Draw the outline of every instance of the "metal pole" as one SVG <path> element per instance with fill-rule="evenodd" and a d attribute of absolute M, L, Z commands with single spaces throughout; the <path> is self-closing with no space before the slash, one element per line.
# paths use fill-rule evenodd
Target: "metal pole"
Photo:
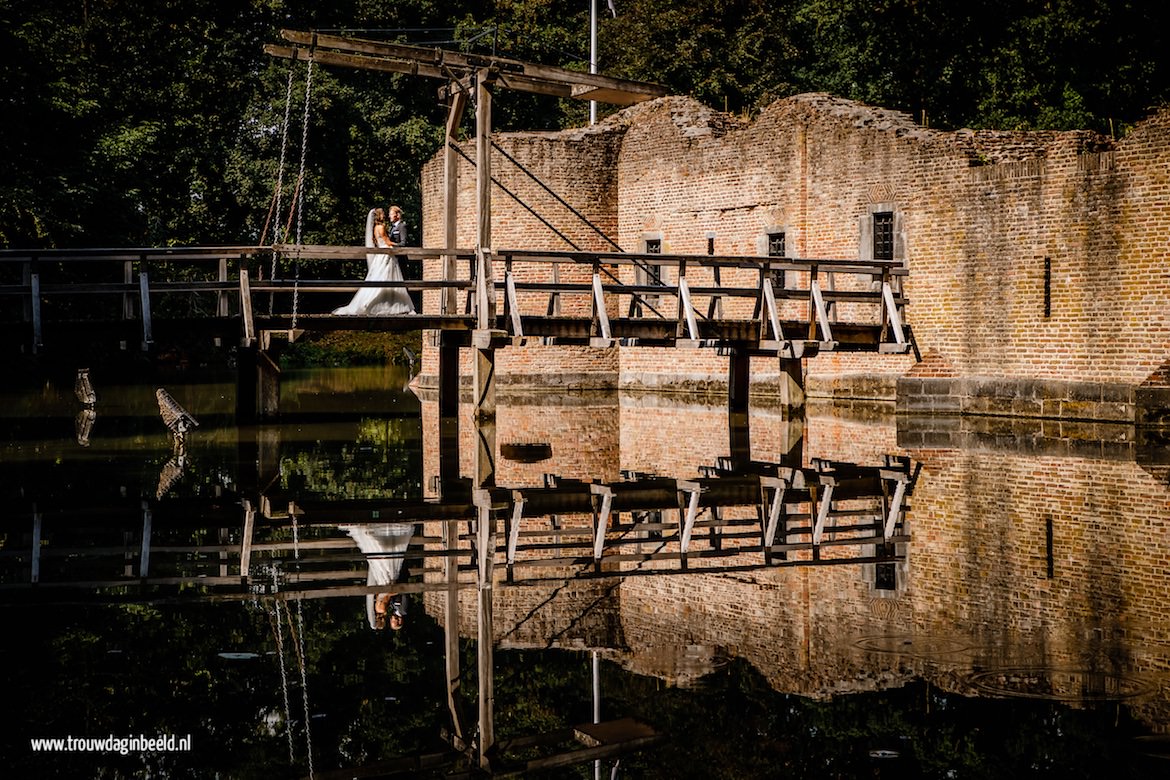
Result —
<path fill-rule="evenodd" d="M 593 650 L 591 654 L 593 707 L 593 723 L 600 723 L 601 703 L 600 675 L 599 658 L 597 650 Z M 600 780 L 601 774 L 601 760 L 595 760 L 594 765 L 594 774 L 595 780 Z"/>
<path fill-rule="evenodd" d="M 597 74 L 597 0 L 590 0 L 590 74 Z M 594 100 L 590 100 L 590 125 L 596 124 L 597 119 L 597 102 Z"/>

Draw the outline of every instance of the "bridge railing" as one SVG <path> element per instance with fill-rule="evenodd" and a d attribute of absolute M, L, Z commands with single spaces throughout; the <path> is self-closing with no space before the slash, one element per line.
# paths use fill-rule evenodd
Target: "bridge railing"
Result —
<path fill-rule="evenodd" d="M 735 256 L 560 252 L 503 249 L 495 251 L 496 265 L 503 265 L 503 294 L 498 305 L 510 336 L 525 336 L 526 317 L 561 315 L 574 297 L 578 316 L 589 316 L 595 343 L 632 342 L 621 334 L 639 332 L 628 323 L 657 320 L 673 325 L 673 339 L 696 343 L 725 340 L 731 331 L 711 324 L 732 321 L 755 323 L 754 333 L 763 348 L 799 354 L 806 348 L 834 349 L 838 343 L 837 322 L 855 330 L 858 325 L 878 327 L 882 352 L 906 352 L 912 347 L 904 313 L 908 302 L 901 289 L 907 272 L 901 262 Z M 541 280 L 533 279 L 532 266 L 552 267 Z M 653 333 L 643 325 L 641 333 Z"/>
<path fill-rule="evenodd" d="M 246 246 L 217 246 L 207 247 L 49 249 L 45 250 L 0 250 L 0 319 L 30 326 L 34 353 L 44 346 L 45 325 L 58 322 L 93 323 L 138 323 L 144 348 L 153 342 L 154 323 L 160 314 L 163 318 L 229 320 L 238 314 L 239 271 L 271 254 L 270 248 Z"/>
<path fill-rule="evenodd" d="M 596 344 L 669 342 L 713 345 L 731 340 L 756 340 L 761 348 L 795 356 L 841 344 L 877 342 L 881 351 L 904 352 L 911 347 L 901 283 L 907 272 L 899 261 L 884 261 L 510 249 L 398 248 L 385 251 L 403 262 L 432 269 L 423 278 L 390 282 L 323 278 L 323 267 L 335 274 L 340 262 L 366 260 L 367 247 L 315 245 L 280 245 L 273 247 L 247 246 L 0 251 L 0 318 L 31 325 L 34 352 L 42 346 L 47 320 L 138 321 L 144 347 L 153 341 L 155 321 L 162 319 L 202 319 L 241 336 L 248 344 L 263 330 L 355 328 L 484 328 L 504 331 L 508 337 L 570 338 Z M 416 300 L 416 314 L 401 318 L 342 318 L 330 314 L 340 295 L 368 287 L 407 289 Z M 455 278 L 441 278 L 443 266 L 458 268 Z"/>

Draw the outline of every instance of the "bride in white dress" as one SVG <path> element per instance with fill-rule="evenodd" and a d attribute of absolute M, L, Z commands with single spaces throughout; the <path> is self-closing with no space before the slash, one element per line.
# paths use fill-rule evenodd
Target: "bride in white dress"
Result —
<path fill-rule="evenodd" d="M 356 292 L 349 304 L 334 310 L 333 315 L 383 316 L 415 313 L 413 303 L 406 288 L 400 287 L 383 288 L 373 287 L 363 287 Z M 404 281 L 397 259 L 388 254 L 367 254 L 367 281 Z M 366 247 L 388 248 L 394 245 L 386 231 L 385 216 L 382 208 L 370 209 L 367 217 L 365 243 Z"/>

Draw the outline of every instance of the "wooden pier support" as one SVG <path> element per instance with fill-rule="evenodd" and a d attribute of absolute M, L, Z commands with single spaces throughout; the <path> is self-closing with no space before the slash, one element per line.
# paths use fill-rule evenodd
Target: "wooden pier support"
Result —
<path fill-rule="evenodd" d="M 262 333 L 258 345 L 239 346 L 237 354 L 237 379 L 236 416 L 238 422 L 251 423 L 273 419 L 279 415 L 280 399 L 280 369 L 278 361 L 278 350 L 272 348 L 273 343 L 268 333 Z"/>
<path fill-rule="evenodd" d="M 803 408 L 805 404 L 805 393 L 803 367 L 801 359 L 797 358 L 780 358 L 780 393 L 782 405 L 792 408 Z"/>
<path fill-rule="evenodd" d="M 452 332 L 439 332 L 438 405 L 440 419 L 457 418 L 460 404 L 460 362 L 459 347 Z"/>

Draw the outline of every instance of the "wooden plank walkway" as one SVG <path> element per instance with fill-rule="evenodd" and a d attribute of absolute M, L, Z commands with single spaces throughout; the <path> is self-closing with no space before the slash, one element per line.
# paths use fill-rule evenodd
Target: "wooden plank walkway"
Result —
<path fill-rule="evenodd" d="M 145 349 L 176 334 L 197 335 L 247 346 L 274 332 L 357 330 L 380 331 L 455 331 L 460 345 L 469 344 L 473 330 L 490 330 L 493 347 L 534 343 L 736 348 L 797 359 L 833 350 L 905 353 L 913 348 L 900 284 L 906 272 L 899 263 L 884 261 L 549 251 L 502 249 L 491 253 L 449 248 L 390 250 L 399 260 L 414 265 L 449 260 L 460 270 L 458 278 L 377 282 L 332 278 L 344 262 L 365 260 L 365 247 L 288 245 L 273 247 L 206 247 L 0 251 L 0 314 L 6 343 L 37 354 L 81 335 L 131 340 Z M 389 317 L 338 316 L 330 313 L 346 294 L 370 287 L 405 287 L 422 302 L 418 314 Z"/>

